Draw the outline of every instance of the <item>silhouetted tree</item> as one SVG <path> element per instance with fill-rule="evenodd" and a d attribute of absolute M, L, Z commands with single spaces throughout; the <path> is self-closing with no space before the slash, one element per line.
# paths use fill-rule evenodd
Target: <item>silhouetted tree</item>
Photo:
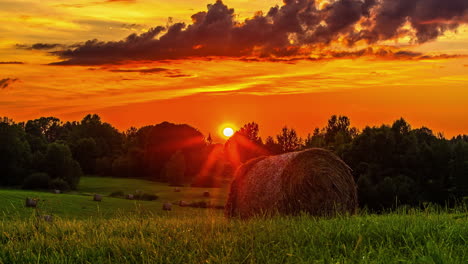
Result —
<path fill-rule="evenodd" d="M 46 171 L 51 178 L 52 179 L 61 179 L 68 183 L 72 189 L 76 189 L 77 186 L 82 175 L 82 171 L 77 161 L 73 160 L 72 154 L 68 146 L 60 143 L 52 143 L 47 147 L 46 158 Z"/>
<path fill-rule="evenodd" d="M 203 135 L 197 130 L 190 126 L 184 124 L 178 125 L 167 122 L 164 122 L 155 126 L 151 126 L 142 128 L 138 131 L 138 142 L 144 152 L 144 166 L 146 170 L 146 175 L 154 177 L 154 179 L 160 180 L 161 171 L 166 163 L 176 151 L 180 150 L 184 155 L 187 166 L 185 171 L 187 178 L 194 177 L 199 171 L 203 163 L 203 155 L 201 155 L 206 145 Z"/>
<path fill-rule="evenodd" d="M 185 159 L 183 154 L 181 151 L 177 151 L 177 152 L 173 154 L 171 158 L 166 164 L 165 168 L 163 172 L 165 174 L 164 177 L 170 184 L 172 186 L 183 186 L 185 181 Z"/>
<path fill-rule="evenodd" d="M 285 127 L 282 128 L 281 133 L 276 136 L 277 140 L 282 152 L 284 153 L 299 150 L 302 144 L 302 139 L 298 136 L 296 131 L 292 128 L 290 129 L 285 126 Z"/>
<path fill-rule="evenodd" d="M 93 174 L 97 171 L 95 170 L 96 164 L 96 159 L 98 155 L 97 144 L 93 138 L 80 138 L 72 147 L 72 151 L 74 159 L 80 164 L 80 166 L 85 174 Z"/>
<path fill-rule="evenodd" d="M 254 122 L 251 122 L 246 124 L 239 129 L 238 133 L 242 135 L 252 142 L 257 144 L 260 145 L 262 144 L 262 141 L 260 137 L 259 136 L 259 128 L 258 124 Z"/>
<path fill-rule="evenodd" d="M 304 147 L 307 148 L 322 148 L 326 147 L 325 137 L 324 133 L 321 132 L 319 128 L 315 128 L 313 133 L 311 136 L 310 132 L 304 143 Z"/>
<path fill-rule="evenodd" d="M 265 141 L 265 142 L 264 146 L 270 155 L 274 155 L 279 154 L 282 152 L 281 146 L 275 141 L 273 137 L 269 136 L 268 136 Z"/>
<path fill-rule="evenodd" d="M 29 170 L 31 155 L 31 151 L 24 132 L 21 127 L 11 122 L 13 121 L 7 119 L 8 122 L 0 122 L 0 185 L 21 185 L 25 177 L 29 174 Z"/>
<path fill-rule="evenodd" d="M 344 150 L 345 145 L 351 142 L 354 137 L 358 134 L 356 128 L 350 126 L 351 123 L 349 118 L 345 116 L 339 116 L 333 115 L 328 121 L 328 123 L 324 130 L 325 131 L 324 136 L 326 147 L 337 152 L 337 154 L 341 156 L 341 154 Z"/>

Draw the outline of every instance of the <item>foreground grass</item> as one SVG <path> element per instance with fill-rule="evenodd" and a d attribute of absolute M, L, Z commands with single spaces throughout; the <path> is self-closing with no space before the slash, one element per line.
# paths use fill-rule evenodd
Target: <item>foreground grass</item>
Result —
<path fill-rule="evenodd" d="M 167 211 L 164 215 L 156 215 L 144 210 L 137 210 L 133 215 L 126 214 L 110 219 L 96 217 L 80 220 L 55 219 L 52 223 L 41 221 L 34 217 L 27 219 L 11 219 L 2 221 L 0 225 L 0 263 L 468 263 L 468 216 L 466 210 L 461 210 L 454 213 L 419 211 L 393 213 L 384 215 L 365 215 L 327 219 L 313 218 L 308 216 L 292 217 L 279 217 L 271 219 L 256 219 L 248 221 L 226 220 L 219 211 L 209 210 L 186 211 L 176 214 Z"/>

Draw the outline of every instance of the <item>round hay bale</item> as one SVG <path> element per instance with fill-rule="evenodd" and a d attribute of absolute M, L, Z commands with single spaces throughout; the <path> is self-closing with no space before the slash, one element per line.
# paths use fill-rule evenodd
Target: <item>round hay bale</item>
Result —
<path fill-rule="evenodd" d="M 94 194 L 93 201 L 96 201 L 101 202 L 102 200 L 102 196 L 98 194 Z"/>
<path fill-rule="evenodd" d="M 164 203 L 163 206 L 163 210 L 167 211 L 171 211 L 172 209 L 172 204 L 170 203 Z"/>
<path fill-rule="evenodd" d="M 25 202 L 26 207 L 29 207 L 36 208 L 38 203 L 38 199 L 26 198 L 26 204 Z"/>
<path fill-rule="evenodd" d="M 174 188 L 174 192 L 181 192 L 181 189 L 179 187 L 175 187 L 177 188 Z"/>
<path fill-rule="evenodd" d="M 275 156 L 261 157 L 248 161 L 239 168 L 232 183 L 228 200 L 225 207 L 225 216 L 230 217 L 248 218 L 257 215 L 270 216 L 275 214 L 288 215 L 296 215 L 302 212 L 317 216 L 331 216 L 337 214 L 354 213 L 357 208 L 357 188 L 349 167 L 344 162 L 331 152 L 323 149 L 314 148 L 298 152 L 293 152 Z"/>
<path fill-rule="evenodd" d="M 44 221 L 49 222 L 53 222 L 53 218 L 54 219 L 52 215 L 43 215 L 42 218 Z"/>
<path fill-rule="evenodd" d="M 179 206 L 182 207 L 186 207 L 190 205 L 188 202 L 184 201 L 179 201 Z"/>
<path fill-rule="evenodd" d="M 210 197 L 210 192 L 206 191 L 203 193 L 204 198 L 205 197 Z"/>
<path fill-rule="evenodd" d="M 127 194 L 126 197 L 126 199 L 130 200 L 134 200 L 134 195 L 132 194 Z"/>
<path fill-rule="evenodd" d="M 59 194 L 62 192 L 60 190 L 56 189 L 54 190 L 54 194 Z"/>

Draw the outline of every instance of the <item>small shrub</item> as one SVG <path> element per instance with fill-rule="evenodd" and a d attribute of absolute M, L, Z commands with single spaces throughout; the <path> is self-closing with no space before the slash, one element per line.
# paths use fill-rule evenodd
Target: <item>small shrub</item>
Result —
<path fill-rule="evenodd" d="M 56 178 L 51 181 L 49 185 L 49 188 L 63 191 L 67 191 L 70 190 L 70 186 L 65 180 L 58 178 Z"/>
<path fill-rule="evenodd" d="M 211 207 L 211 203 L 210 202 L 202 201 L 197 201 L 199 202 L 194 202 L 190 203 L 189 207 L 200 208 L 209 208 Z"/>
<path fill-rule="evenodd" d="M 34 173 L 26 177 L 26 178 L 23 183 L 23 189 L 47 189 L 49 186 L 50 180 L 50 176 L 46 173 Z"/>
<path fill-rule="evenodd" d="M 119 197 L 121 198 L 125 196 L 124 192 L 120 190 L 118 191 L 113 192 L 108 196 L 113 197 Z"/>

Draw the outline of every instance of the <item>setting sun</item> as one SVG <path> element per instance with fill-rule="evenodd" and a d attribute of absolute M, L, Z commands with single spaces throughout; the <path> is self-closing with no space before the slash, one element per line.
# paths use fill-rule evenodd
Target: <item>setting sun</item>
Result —
<path fill-rule="evenodd" d="M 234 133 L 234 131 L 231 127 L 227 127 L 223 129 L 223 135 L 227 137 L 231 137 Z"/>

